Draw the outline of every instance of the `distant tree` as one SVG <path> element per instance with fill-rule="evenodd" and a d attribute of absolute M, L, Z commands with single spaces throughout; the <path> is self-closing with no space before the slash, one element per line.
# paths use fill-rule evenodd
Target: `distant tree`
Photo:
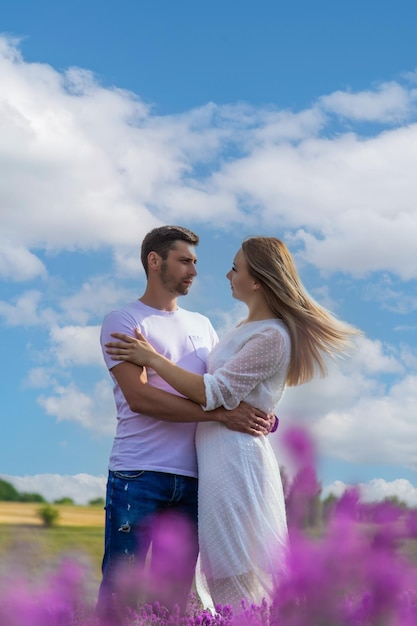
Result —
<path fill-rule="evenodd" d="M 46 502 L 45 498 L 41 495 L 37 493 L 34 493 L 22 492 L 19 497 L 19 501 L 23 502 L 42 503 Z"/>
<path fill-rule="evenodd" d="M 281 480 L 283 488 L 283 490 L 285 498 L 287 498 L 291 488 L 291 482 L 288 475 L 286 468 L 284 466 L 280 466 L 279 468 L 280 470 Z"/>
<path fill-rule="evenodd" d="M 37 512 L 38 517 L 42 520 L 44 526 L 48 528 L 56 525 L 58 521 L 59 517 L 59 511 L 48 503 L 38 509 Z"/>
<path fill-rule="evenodd" d="M 321 495 L 322 487 L 318 480 L 315 472 L 313 468 L 306 466 L 299 470 L 290 484 L 286 498 L 286 505 L 288 522 L 292 527 L 296 527 L 300 529 L 315 529 L 320 527 L 322 520 L 322 510 Z"/>
<path fill-rule="evenodd" d="M 305 522 L 307 528 L 318 528 L 322 525 L 323 517 L 323 512 L 321 496 L 321 485 L 319 482 L 318 486 L 318 490 L 315 494 L 310 497 L 309 501 L 308 510 Z"/>
<path fill-rule="evenodd" d="M 396 507 L 403 509 L 407 509 L 408 507 L 407 503 L 399 498 L 397 495 L 391 495 L 393 496 L 388 496 L 383 499 L 383 502 L 390 504 L 391 504 Z"/>
<path fill-rule="evenodd" d="M 73 505 L 75 504 L 73 499 L 69 497 L 62 497 L 62 498 L 54 500 L 54 504 L 65 505 Z"/>
<path fill-rule="evenodd" d="M 0 478 L 0 501 L 19 501 L 20 497 L 19 493 L 12 484 Z"/>
<path fill-rule="evenodd" d="M 87 503 L 91 506 L 104 506 L 105 504 L 105 499 L 102 497 L 98 497 L 96 498 L 91 500 Z"/>
<path fill-rule="evenodd" d="M 335 507 L 339 499 L 337 496 L 332 493 L 329 493 L 326 498 L 322 501 L 322 513 L 323 519 L 326 523 L 327 522 L 332 514 Z"/>

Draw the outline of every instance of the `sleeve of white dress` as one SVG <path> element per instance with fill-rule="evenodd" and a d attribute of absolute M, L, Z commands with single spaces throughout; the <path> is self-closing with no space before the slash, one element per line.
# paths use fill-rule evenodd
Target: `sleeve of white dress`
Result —
<path fill-rule="evenodd" d="M 237 353 L 231 356 L 224 365 L 212 374 L 204 374 L 204 381 L 206 393 L 206 405 L 201 407 L 207 411 L 223 406 L 229 410 L 236 408 L 260 382 L 269 378 L 278 372 L 281 364 L 286 355 L 286 341 L 278 329 L 266 329 L 261 333 L 255 334 L 248 339 Z"/>

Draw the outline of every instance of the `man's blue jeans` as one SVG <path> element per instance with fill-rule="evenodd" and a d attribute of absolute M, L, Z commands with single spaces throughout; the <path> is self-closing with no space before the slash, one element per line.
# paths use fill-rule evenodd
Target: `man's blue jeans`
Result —
<path fill-rule="evenodd" d="M 98 608 L 99 614 L 109 615 L 109 611 L 117 605 L 118 611 L 124 603 L 130 603 L 123 596 L 123 588 L 128 579 L 133 584 L 133 572 L 144 566 L 148 549 L 152 543 L 151 571 L 155 563 L 155 574 L 166 579 L 169 574 L 174 580 L 159 581 L 159 589 L 164 596 L 163 585 L 171 582 L 177 598 L 161 597 L 151 597 L 150 601 L 158 599 L 167 605 L 171 600 L 184 608 L 193 579 L 198 552 L 197 523 L 197 478 L 159 472 L 139 471 L 110 471 L 107 482 L 105 532 L 105 548 L 102 566 L 102 581 L 99 593 Z M 137 569 L 132 568 L 132 577 L 127 574 L 127 567 L 135 565 Z"/>

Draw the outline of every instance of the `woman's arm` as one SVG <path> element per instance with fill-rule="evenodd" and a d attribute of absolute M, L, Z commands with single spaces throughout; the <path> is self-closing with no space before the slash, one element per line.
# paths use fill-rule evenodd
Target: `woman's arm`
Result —
<path fill-rule="evenodd" d="M 203 376 L 188 371 L 174 364 L 168 359 L 156 352 L 153 348 L 140 333 L 136 330 L 137 339 L 121 333 L 112 333 L 112 336 L 121 341 L 109 342 L 105 344 L 106 352 L 110 355 L 112 360 L 119 361 L 127 361 L 135 363 L 138 365 L 151 368 L 172 387 L 178 392 L 202 406 L 206 406 L 206 394 Z"/>

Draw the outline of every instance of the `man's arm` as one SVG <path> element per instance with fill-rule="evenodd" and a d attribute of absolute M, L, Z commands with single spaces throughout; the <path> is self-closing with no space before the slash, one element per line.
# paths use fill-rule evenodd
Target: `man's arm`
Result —
<path fill-rule="evenodd" d="M 221 407 L 212 411 L 203 411 L 199 405 L 187 399 L 154 387 L 146 383 L 146 379 L 143 375 L 143 368 L 129 362 L 122 362 L 113 367 L 111 371 L 120 387 L 131 410 L 137 413 L 142 413 L 163 421 L 172 422 L 199 422 L 216 421 L 222 423 L 230 429 L 252 435 L 268 434 L 274 422 L 262 411 L 242 402 L 236 409 L 229 411 Z"/>

